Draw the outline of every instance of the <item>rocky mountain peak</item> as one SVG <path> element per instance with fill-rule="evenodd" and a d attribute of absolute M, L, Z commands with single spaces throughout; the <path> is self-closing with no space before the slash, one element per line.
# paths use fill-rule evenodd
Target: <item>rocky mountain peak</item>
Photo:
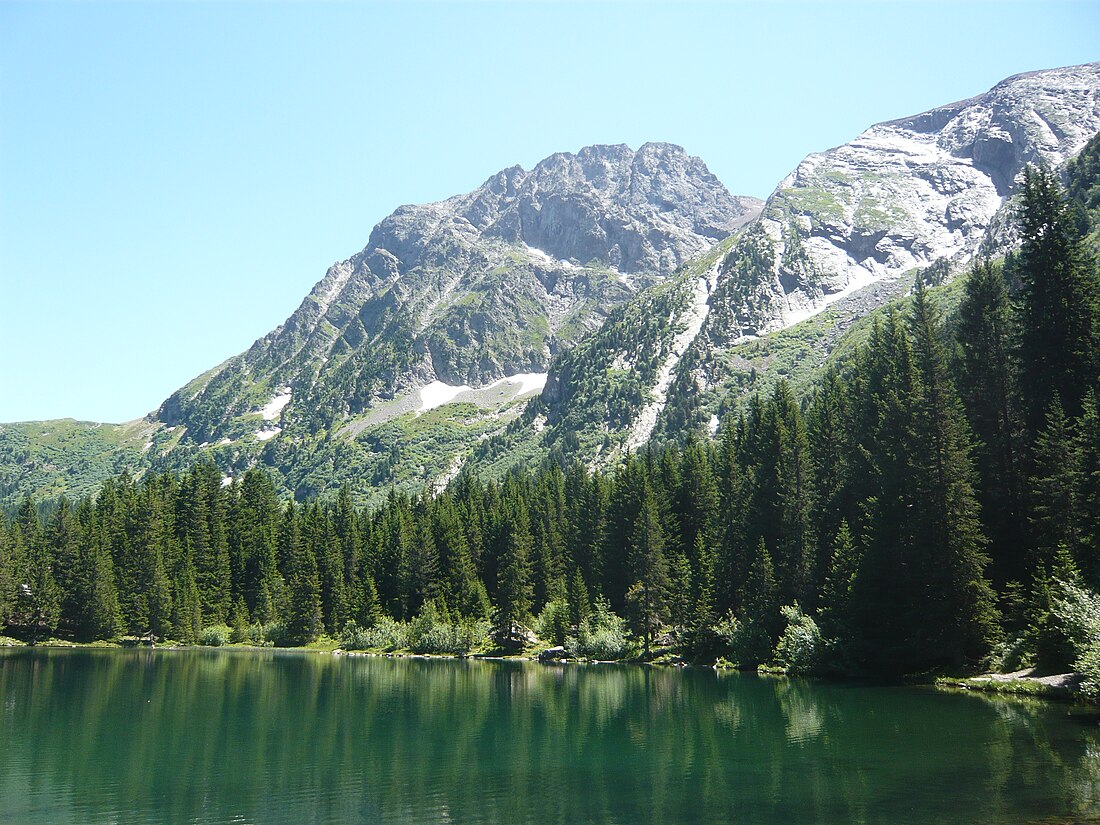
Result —
<path fill-rule="evenodd" d="M 472 193 L 445 201 L 444 206 L 488 237 L 538 248 L 554 258 L 583 264 L 594 262 L 628 274 L 644 272 L 668 273 L 756 215 L 760 203 L 752 198 L 732 196 L 700 159 L 688 155 L 681 147 L 666 143 L 647 143 L 636 151 L 625 145 L 592 145 L 573 153 L 557 153 L 539 162 L 530 172 L 515 166 L 498 173 Z"/>
<path fill-rule="evenodd" d="M 1076 154 L 1100 127 L 1100 62 L 1012 76 L 981 95 L 901 119 L 874 125 L 845 145 L 806 157 L 767 200 L 760 220 L 733 250 L 725 266 L 731 286 L 722 287 L 712 327 L 716 340 L 727 341 L 788 325 L 855 289 L 941 260 L 963 262 L 977 251 L 1027 163 L 1042 162 L 1055 167 Z"/>
<path fill-rule="evenodd" d="M 650 142 L 636 151 L 625 145 L 596 145 L 546 158 L 528 171 L 517 165 L 498 171 L 474 191 L 434 203 L 402 206 L 375 226 L 364 250 L 333 266 L 286 322 L 212 375 L 174 395 L 159 411 L 164 422 L 189 424 L 192 438 L 213 442 L 256 411 L 256 395 L 284 387 L 290 400 L 280 410 L 280 421 L 304 420 L 306 431 L 329 427 L 348 416 L 364 415 L 379 401 L 394 401 L 433 382 L 480 387 L 513 375 L 543 373 L 554 354 L 600 324 L 607 313 L 642 288 L 663 279 L 759 213 L 760 201 L 732 196 L 700 160 L 671 144 Z"/>

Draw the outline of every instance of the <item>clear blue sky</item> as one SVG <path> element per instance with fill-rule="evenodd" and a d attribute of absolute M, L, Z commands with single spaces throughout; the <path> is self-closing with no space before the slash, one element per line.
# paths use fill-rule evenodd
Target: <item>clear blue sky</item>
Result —
<path fill-rule="evenodd" d="M 870 125 L 982 92 L 1008 74 L 1100 59 L 1100 5 L 1095 2 L 870 3 L 334 3 L 0 2 L 0 421 L 64 417 L 115 422 L 140 417 L 192 377 L 242 350 L 286 318 L 330 264 L 362 249 L 374 224 L 400 204 L 435 200 L 474 188 L 500 168 L 593 143 L 671 141 L 702 157 L 732 191 L 764 197 L 806 154 L 845 142 Z"/>

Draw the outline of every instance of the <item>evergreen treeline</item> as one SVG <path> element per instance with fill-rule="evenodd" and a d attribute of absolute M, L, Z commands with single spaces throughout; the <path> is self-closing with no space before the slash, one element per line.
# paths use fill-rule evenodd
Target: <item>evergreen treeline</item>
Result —
<path fill-rule="evenodd" d="M 802 405 L 784 383 L 769 397 L 755 397 L 710 440 L 632 455 L 613 472 L 590 472 L 579 464 L 511 474 L 498 484 L 463 475 L 441 494 L 415 497 L 394 493 L 375 512 L 357 512 L 345 488 L 335 502 L 282 503 L 265 473 L 255 469 L 227 486 L 213 464 L 201 464 L 184 474 L 112 479 L 93 500 L 61 503 L 43 520 L 30 500 L 0 526 L 0 621 L 46 635 L 62 628 L 85 640 L 147 634 L 194 643 L 211 626 L 231 625 L 242 637 L 302 644 L 324 633 L 356 643 L 434 649 L 470 649 L 490 629 L 495 645 L 518 645 L 532 623 L 542 639 L 590 655 L 623 655 L 623 616 L 644 655 L 660 647 L 701 659 L 725 657 L 745 667 L 776 659 L 793 670 L 897 674 L 972 667 L 997 650 L 1003 664 L 1030 659 L 1053 670 L 1088 657 L 1091 641 L 1067 615 L 1093 615 L 1100 576 L 1100 275 L 1080 244 L 1084 226 L 1049 172 L 1030 169 L 1022 191 L 1021 249 L 1001 266 L 981 261 L 969 273 L 958 314 L 946 322 L 920 281 L 906 310 L 875 322 L 865 345 L 846 366 L 828 370 Z"/>

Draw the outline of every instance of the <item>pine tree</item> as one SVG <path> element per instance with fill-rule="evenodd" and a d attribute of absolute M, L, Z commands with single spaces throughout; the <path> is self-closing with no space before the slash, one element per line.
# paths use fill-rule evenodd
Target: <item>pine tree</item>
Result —
<path fill-rule="evenodd" d="M 822 376 L 815 389 L 807 423 L 808 439 L 811 453 L 816 493 L 812 518 L 817 539 L 814 567 L 818 571 L 817 584 L 821 587 L 823 577 L 828 573 L 835 548 L 833 541 L 843 523 L 847 529 L 848 519 L 854 515 L 855 504 L 851 487 L 852 462 L 850 458 L 855 449 L 849 430 L 851 413 L 844 391 L 844 385 L 838 369 L 830 368 Z"/>
<path fill-rule="evenodd" d="M 782 380 L 776 387 L 772 401 L 778 428 L 780 482 L 781 530 L 778 538 L 777 553 L 784 574 L 780 580 L 780 594 L 785 603 L 796 600 L 805 604 L 813 601 L 812 587 L 815 537 L 811 517 L 814 507 L 813 471 L 805 424 L 788 382 Z"/>
<path fill-rule="evenodd" d="M 241 488 L 237 512 L 239 551 L 243 563 L 241 592 L 249 609 L 252 621 L 264 624 L 277 620 L 279 605 L 282 600 L 283 581 L 277 564 L 278 504 L 273 484 L 266 474 L 258 470 L 250 470 L 245 475 Z"/>
<path fill-rule="evenodd" d="M 332 515 L 332 527 L 339 546 L 344 568 L 344 579 L 348 600 L 348 612 L 357 621 L 367 613 L 361 601 L 374 586 L 372 581 L 369 589 L 361 579 L 362 575 L 370 576 L 370 570 L 365 570 L 360 535 L 359 517 L 353 503 L 349 486 L 345 483 L 340 489 Z M 375 593 L 373 605 L 377 603 L 377 593 Z"/>
<path fill-rule="evenodd" d="M 85 598 L 88 585 L 83 579 L 88 575 L 79 562 L 81 538 L 77 535 L 79 527 L 68 499 L 62 496 L 49 523 L 45 538 L 54 561 L 55 577 L 59 588 L 61 624 L 72 626 Z"/>
<path fill-rule="evenodd" d="M 591 603 L 584 577 L 578 567 L 570 577 L 567 588 L 567 601 L 570 625 L 574 628 L 579 628 L 588 617 L 591 611 Z"/>
<path fill-rule="evenodd" d="M 738 663 L 742 666 L 762 663 L 770 657 L 780 631 L 780 610 L 779 591 L 771 558 L 763 538 L 759 541 L 748 572 L 740 618 L 742 624 L 741 637 L 741 650 L 737 651 Z"/>
<path fill-rule="evenodd" d="M 532 594 L 530 571 L 531 537 L 526 510 L 519 502 L 513 501 L 505 518 L 503 533 L 503 551 L 499 561 L 496 592 L 495 630 L 496 638 L 505 648 L 514 646 L 520 641 L 515 637 L 514 628 L 526 622 L 530 615 Z"/>
<path fill-rule="evenodd" d="M 712 575 L 711 563 L 703 559 L 701 554 L 716 543 L 716 535 L 719 531 L 718 507 L 719 495 L 713 467 L 713 452 L 708 452 L 706 446 L 693 436 L 689 436 L 681 455 L 678 476 L 678 484 L 674 491 L 672 509 L 675 520 L 673 526 L 676 548 L 670 558 L 681 559 L 688 564 L 687 579 L 682 584 L 685 601 L 697 601 L 703 577 Z M 685 615 L 676 621 L 686 624 L 691 620 Z"/>
<path fill-rule="evenodd" d="M 35 506 L 29 498 L 25 498 L 16 516 L 16 540 L 21 546 L 25 565 L 20 590 L 22 597 L 22 624 L 31 629 L 35 636 L 50 636 L 57 628 L 60 620 L 62 595 L 54 576 L 52 555 L 39 521 Z"/>
<path fill-rule="evenodd" d="M 286 560 L 285 572 L 287 591 L 286 634 L 289 639 L 301 644 L 307 643 L 315 638 L 323 628 L 321 601 L 321 590 L 315 556 L 302 540 L 299 513 L 293 502 L 289 502 L 284 511 L 279 535 L 280 553 Z"/>
<path fill-rule="evenodd" d="M 406 615 L 411 618 L 419 613 L 425 604 L 439 599 L 444 591 L 444 576 L 434 538 L 431 514 L 431 500 L 426 492 L 417 501 L 412 511 L 413 540 L 405 546 L 407 551 L 404 556 L 405 566 L 401 572 L 407 597 Z"/>
<path fill-rule="evenodd" d="M 141 625 L 130 627 L 133 631 L 142 634 L 150 633 L 158 639 L 168 638 L 172 632 L 172 590 L 166 567 L 165 559 L 174 555 L 171 519 L 164 501 L 156 495 L 156 487 L 150 483 L 142 492 L 142 507 L 148 518 L 148 535 L 140 563 L 141 579 L 139 584 L 142 595 L 141 616 L 144 620 Z"/>
<path fill-rule="evenodd" d="M 192 470 L 191 493 L 197 501 L 194 507 L 188 514 L 190 520 L 186 528 L 191 539 L 196 582 L 204 621 L 209 624 L 224 624 L 229 616 L 232 598 L 227 521 L 227 502 L 221 474 L 213 462 L 203 461 Z"/>
<path fill-rule="evenodd" d="M 821 606 L 824 629 L 829 636 L 847 643 L 851 634 L 851 620 L 852 598 L 856 576 L 860 567 L 860 559 L 858 550 L 846 520 L 842 520 L 832 543 L 832 551 L 821 598 Z"/>
<path fill-rule="evenodd" d="M 316 560 L 319 575 L 322 611 L 324 630 L 335 637 L 343 628 L 351 617 L 347 590 L 345 584 L 345 568 L 342 545 L 337 538 L 329 515 L 315 502 L 306 506 L 302 521 L 302 542 Z"/>
<path fill-rule="evenodd" d="M 632 583 L 630 558 L 632 547 L 631 538 L 644 495 L 646 473 L 643 461 L 636 457 L 629 457 L 621 467 L 609 492 L 599 566 L 602 574 L 599 590 L 609 601 L 614 611 L 621 611 L 625 608 L 627 591 Z"/>
<path fill-rule="evenodd" d="M 1033 449 L 1033 473 L 1030 485 L 1032 535 L 1036 556 L 1032 564 L 1050 571 L 1059 547 L 1075 547 L 1078 543 L 1078 525 L 1075 515 L 1075 492 L 1078 486 L 1072 424 L 1068 419 L 1060 402 L 1060 398 L 1056 393 L 1047 412 L 1045 425 L 1036 438 Z"/>
<path fill-rule="evenodd" d="M 1100 592 L 1100 392 L 1090 391 L 1085 400 L 1083 413 L 1078 421 L 1075 448 L 1075 521 L 1078 543 L 1075 552 L 1075 558 L 1089 588 Z"/>
<path fill-rule="evenodd" d="M 202 629 L 202 620 L 201 599 L 196 580 L 193 557 L 189 540 L 173 543 L 174 552 L 166 560 L 166 572 L 172 596 L 170 613 L 173 637 L 186 643 L 195 643 Z"/>
<path fill-rule="evenodd" d="M 607 507 L 607 489 L 600 474 L 589 474 L 583 464 L 576 462 L 570 467 L 565 480 L 565 494 L 564 535 L 566 556 L 573 561 L 584 581 L 586 593 L 591 593 L 597 589 L 602 578 L 600 547 Z"/>
<path fill-rule="evenodd" d="M 112 560 L 105 550 L 95 545 L 88 545 L 81 549 L 81 565 L 91 572 L 86 604 L 83 611 L 82 629 L 87 638 L 110 640 L 124 632 Z"/>
<path fill-rule="evenodd" d="M 444 573 L 443 595 L 448 605 L 453 605 L 461 616 L 482 618 L 487 615 L 487 594 L 478 579 L 458 510 L 448 498 L 436 502 L 432 512 L 433 528 L 433 539 L 439 556 L 440 566 Z"/>
<path fill-rule="evenodd" d="M 751 506 L 752 477 L 741 465 L 741 433 L 743 425 L 727 421 L 721 432 L 721 438 L 717 459 L 717 482 L 719 494 L 719 510 L 722 515 L 717 528 L 717 547 L 714 563 L 714 607 L 717 614 L 740 610 L 740 596 L 752 557 L 749 541 L 747 521 Z"/>
<path fill-rule="evenodd" d="M 627 603 L 631 606 L 637 632 L 643 638 L 644 654 L 648 659 L 655 633 L 667 617 L 670 580 L 665 551 L 666 538 L 660 523 L 658 508 L 652 487 L 646 484 L 643 490 L 641 506 L 631 532 L 630 568 L 633 582 L 627 594 Z"/>
<path fill-rule="evenodd" d="M 17 559 L 15 542 L 6 519 L 0 513 L 0 628 L 13 620 L 15 615 L 19 590 L 19 579 L 18 570 L 22 569 L 21 559 Z"/>
<path fill-rule="evenodd" d="M 919 578 L 928 585 L 932 598 L 916 598 L 921 615 L 912 616 L 917 630 L 913 653 L 915 660 L 931 663 L 938 661 L 956 665 L 975 662 L 987 653 L 998 632 L 994 598 L 983 571 L 987 562 L 974 491 L 969 432 L 950 375 L 938 312 L 919 280 L 914 291 L 910 322 L 915 359 L 921 380 L 915 406 L 916 442 L 909 452 L 919 473 L 916 482 L 917 545 Z"/>
<path fill-rule="evenodd" d="M 976 264 L 967 277 L 956 326 L 958 387 L 975 439 L 975 464 L 980 482 L 978 487 L 984 531 L 991 541 L 992 574 L 996 582 L 1023 581 L 1026 569 L 1026 528 L 1019 461 L 1022 425 L 1017 409 L 1017 395 L 1011 345 L 1013 333 L 1011 327 L 1012 313 L 1006 284 L 1000 272 L 988 260 Z"/>
<path fill-rule="evenodd" d="M 1046 168 L 1026 168 L 1018 224 L 1022 242 L 1016 268 L 1023 285 L 1020 296 L 1020 327 L 1018 353 L 1029 431 L 1036 434 L 1043 426 L 1046 411 L 1056 394 L 1070 418 L 1079 416 L 1086 392 L 1100 381 L 1100 276 L 1082 252 L 1079 231 L 1055 175 Z"/>

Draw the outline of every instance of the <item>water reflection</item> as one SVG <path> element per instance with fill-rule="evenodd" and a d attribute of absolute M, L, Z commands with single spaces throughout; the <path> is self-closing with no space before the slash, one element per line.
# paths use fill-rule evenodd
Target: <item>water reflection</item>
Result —
<path fill-rule="evenodd" d="M 834 686 L 741 675 L 617 666 L 544 666 L 521 663 L 360 658 L 269 651 L 24 651 L 0 654 L 0 822 L 281 822 L 450 823 L 961 822 L 1018 822 L 1056 816 L 1086 819 L 1100 813 L 1100 734 L 1095 716 L 1059 706 L 982 701 L 918 690 Z"/>

